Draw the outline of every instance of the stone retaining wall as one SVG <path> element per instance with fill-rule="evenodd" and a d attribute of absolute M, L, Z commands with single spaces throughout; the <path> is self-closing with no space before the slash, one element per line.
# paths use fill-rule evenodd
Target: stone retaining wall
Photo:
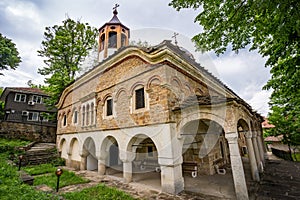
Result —
<path fill-rule="evenodd" d="M 40 142 L 44 142 L 55 143 L 56 141 L 56 126 L 29 124 L 22 123 L 16 122 L 0 122 L 0 137 L 16 139 L 24 139 L 32 141 Z"/>

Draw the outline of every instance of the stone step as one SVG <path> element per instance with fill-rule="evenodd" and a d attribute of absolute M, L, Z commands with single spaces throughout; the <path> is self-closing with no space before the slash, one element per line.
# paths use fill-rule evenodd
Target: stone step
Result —
<path fill-rule="evenodd" d="M 26 152 L 24 156 L 24 161 L 25 159 L 26 164 L 36 165 L 50 162 L 55 159 L 59 157 L 58 156 L 56 149 L 56 145 L 52 143 L 36 143 L 28 150 Z"/>

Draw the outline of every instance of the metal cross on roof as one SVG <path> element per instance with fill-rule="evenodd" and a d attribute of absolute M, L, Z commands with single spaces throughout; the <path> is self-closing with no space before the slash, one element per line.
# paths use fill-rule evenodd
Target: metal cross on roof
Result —
<path fill-rule="evenodd" d="M 175 46 L 176 45 L 178 44 L 177 39 L 177 35 L 180 35 L 178 33 L 174 32 L 174 35 L 171 37 L 174 38 L 175 42 Z"/>
<path fill-rule="evenodd" d="M 117 9 L 120 5 L 119 4 L 115 4 L 115 7 L 114 5 L 113 10 L 117 10 Z"/>

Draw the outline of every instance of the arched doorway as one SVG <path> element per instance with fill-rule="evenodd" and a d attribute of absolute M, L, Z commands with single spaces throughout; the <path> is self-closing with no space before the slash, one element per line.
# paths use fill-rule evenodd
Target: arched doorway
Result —
<path fill-rule="evenodd" d="M 109 151 L 109 166 L 114 166 L 119 165 L 119 151 L 118 144 L 116 143 L 114 143 L 110 146 Z"/>
<path fill-rule="evenodd" d="M 123 169 L 122 162 L 119 157 L 119 146 L 117 140 L 112 136 L 107 136 L 103 141 L 101 146 L 100 149 L 100 158 L 103 160 L 101 161 L 105 166 L 105 173 L 111 175 L 122 177 L 122 171 Z"/>
<path fill-rule="evenodd" d="M 60 152 L 60 157 L 64 159 L 66 162 L 68 159 L 67 144 L 65 139 L 62 139 L 60 143 L 59 152 L 60 150 L 59 154 Z"/>
<path fill-rule="evenodd" d="M 79 142 L 78 142 L 77 138 L 72 138 L 71 142 L 70 143 L 70 153 L 71 155 L 70 166 L 68 167 L 72 167 L 76 169 L 76 170 L 80 170 L 81 156 L 79 154 L 80 150 L 79 146 Z"/>
<path fill-rule="evenodd" d="M 186 123 L 181 130 L 181 136 L 183 140 L 182 149 L 182 155 L 183 159 L 182 168 L 185 186 L 185 190 L 188 191 L 210 195 L 211 190 L 215 190 L 214 195 L 230 199 L 235 197 L 233 179 L 230 167 L 230 157 L 228 144 L 223 127 L 215 121 L 207 119 L 198 119 Z"/>
<path fill-rule="evenodd" d="M 89 137 L 89 138 L 86 139 L 83 145 L 83 149 L 84 153 L 86 156 L 86 169 L 90 171 L 93 171 L 98 169 L 98 160 L 96 156 L 96 149 L 95 144 L 93 139 Z"/>
<path fill-rule="evenodd" d="M 157 188 L 157 189 L 161 189 L 161 178 L 160 167 L 158 163 L 158 155 L 159 153 L 157 147 L 154 142 L 151 138 L 144 134 L 138 134 L 132 138 L 128 144 L 127 148 L 127 152 L 135 154 L 133 162 L 132 178 L 134 182 L 137 182 L 145 184 L 150 185 Z"/>

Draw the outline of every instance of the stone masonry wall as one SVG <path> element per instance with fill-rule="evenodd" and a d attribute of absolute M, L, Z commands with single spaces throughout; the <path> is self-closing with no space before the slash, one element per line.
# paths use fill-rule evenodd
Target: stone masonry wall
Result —
<path fill-rule="evenodd" d="M 15 139 L 24 139 L 32 141 L 40 142 L 44 142 L 55 143 L 56 139 L 56 127 L 51 127 L 43 125 L 43 126 L 39 125 L 27 124 L 15 122 L 0 122 L 0 137 Z"/>

